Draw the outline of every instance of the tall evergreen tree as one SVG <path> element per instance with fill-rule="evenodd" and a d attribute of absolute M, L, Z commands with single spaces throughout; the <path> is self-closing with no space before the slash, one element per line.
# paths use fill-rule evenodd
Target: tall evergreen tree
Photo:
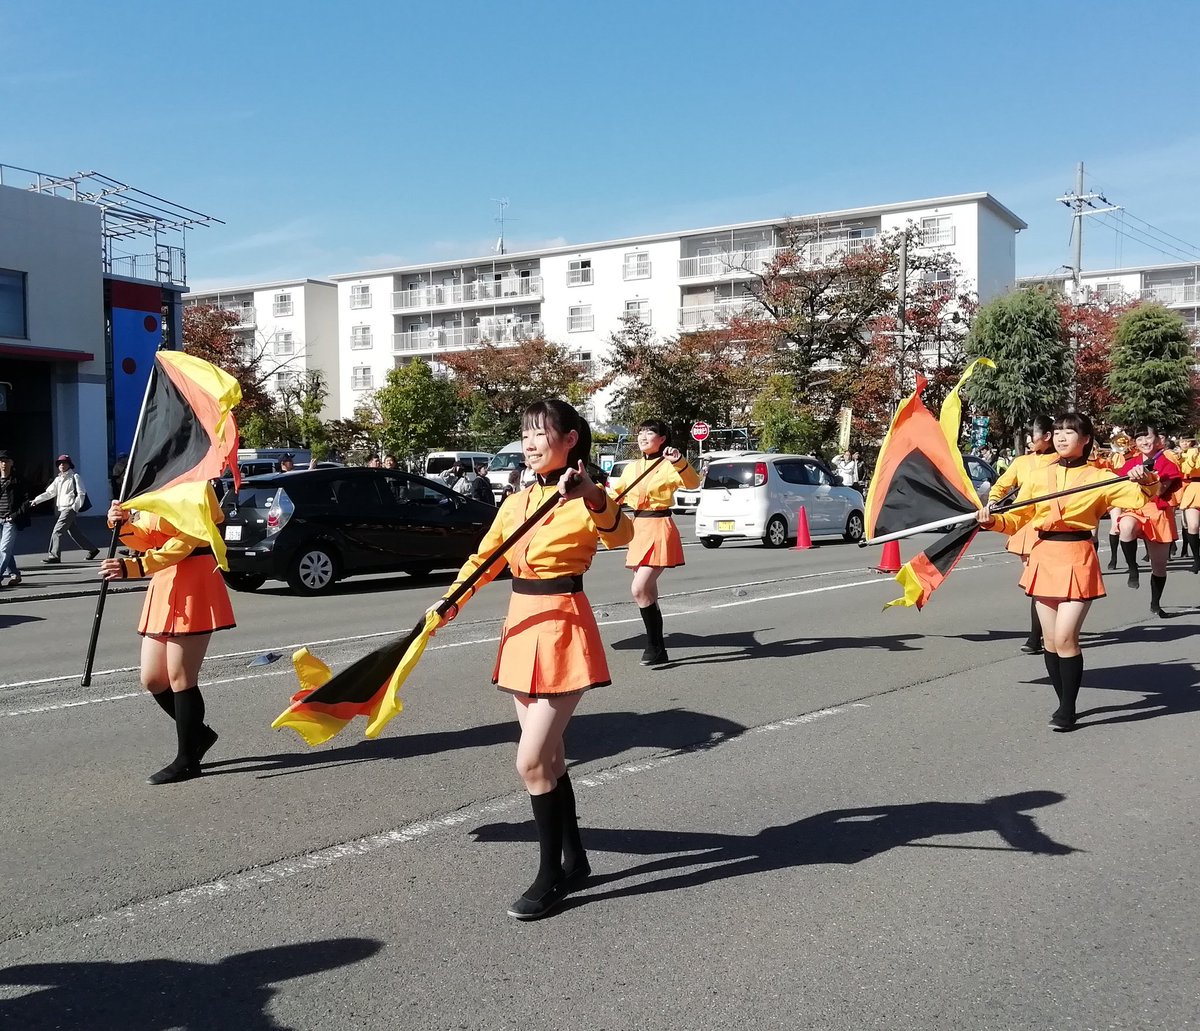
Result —
<path fill-rule="evenodd" d="M 1111 354 L 1111 370 L 1107 382 L 1114 399 L 1109 415 L 1112 425 L 1131 427 L 1148 421 L 1173 430 L 1186 429 L 1192 409 L 1193 391 L 1191 376 L 1197 357 L 1188 330 L 1181 316 L 1157 304 L 1143 304 L 1129 311 L 1118 322 Z"/>

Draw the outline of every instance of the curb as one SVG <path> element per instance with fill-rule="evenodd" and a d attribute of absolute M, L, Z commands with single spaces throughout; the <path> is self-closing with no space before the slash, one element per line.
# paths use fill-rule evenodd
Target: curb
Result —
<path fill-rule="evenodd" d="M 40 593 L 33 593 L 23 592 L 19 588 L 5 588 L 0 593 L 0 605 L 81 597 L 98 597 L 98 589 L 65 589 Z M 109 586 L 108 595 L 117 594 L 142 592 L 146 589 L 146 585 L 117 588 Z"/>

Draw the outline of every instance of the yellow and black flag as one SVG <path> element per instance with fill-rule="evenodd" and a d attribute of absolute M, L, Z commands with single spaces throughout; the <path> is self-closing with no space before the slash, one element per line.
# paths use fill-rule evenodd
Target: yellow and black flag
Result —
<path fill-rule="evenodd" d="M 877 538 L 960 516 L 965 520 L 901 568 L 895 579 L 904 587 L 904 595 L 888 605 L 923 607 L 960 560 L 979 528 L 970 518 L 981 507 L 978 496 L 965 468 L 957 445 L 961 404 L 958 391 L 979 365 L 993 366 L 989 359 L 981 358 L 971 364 L 942 406 L 941 420 L 935 419 L 920 397 L 927 383 L 920 375 L 913 393 L 900 404 L 881 449 L 868 493 L 866 524 L 867 538 Z"/>

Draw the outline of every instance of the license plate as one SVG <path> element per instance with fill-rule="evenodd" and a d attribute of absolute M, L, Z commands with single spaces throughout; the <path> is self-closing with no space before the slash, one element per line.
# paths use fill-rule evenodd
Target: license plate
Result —
<path fill-rule="evenodd" d="M 225 532 L 224 537 L 226 541 L 240 541 L 242 538 L 242 527 L 238 525 L 225 526 Z"/>
<path fill-rule="evenodd" d="M 723 532 L 732 532 L 735 528 L 735 520 L 718 520 L 716 524 L 717 530 Z"/>

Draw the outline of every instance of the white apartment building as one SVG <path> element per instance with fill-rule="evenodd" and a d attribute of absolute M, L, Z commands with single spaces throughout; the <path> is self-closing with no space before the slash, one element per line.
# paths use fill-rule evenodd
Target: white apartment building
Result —
<path fill-rule="evenodd" d="M 1179 313 L 1190 327 L 1200 327 L 1200 263 L 1177 263 L 1081 272 L 1079 289 L 1082 296 L 1114 301 L 1141 300 L 1157 302 Z M 1069 276 L 1057 275 L 1053 277 L 1024 277 L 1019 281 L 1022 286 L 1048 285 L 1069 296 L 1074 292 L 1074 284 Z"/>
<path fill-rule="evenodd" d="M 338 353 L 342 416 L 348 417 L 365 393 L 382 385 L 388 371 L 417 357 L 433 362 L 443 353 L 477 347 L 483 339 L 502 344 L 537 335 L 570 347 L 583 361 L 600 362 L 624 314 L 635 312 L 662 338 L 720 324 L 747 303 L 745 286 L 787 240 L 789 221 L 776 219 L 556 248 L 335 275 L 342 344 Z M 1015 281 L 1015 236 L 1027 224 L 985 192 L 807 215 L 793 221 L 819 224 L 819 235 L 809 249 L 814 261 L 866 247 L 875 236 L 913 224 L 923 230 L 923 246 L 951 252 L 963 270 L 960 288 L 974 289 L 984 302 L 1011 289 Z M 596 396 L 590 416 L 605 429 L 608 394 Z"/>
<path fill-rule="evenodd" d="M 321 412 L 321 419 L 340 418 L 342 390 L 339 380 L 339 364 L 337 286 L 326 279 L 296 279 L 184 294 L 185 306 L 212 306 L 237 313 L 239 321 L 232 329 L 247 347 L 262 350 L 264 369 L 273 370 L 267 388 L 276 393 L 311 369 L 325 372 L 329 393 Z"/>

